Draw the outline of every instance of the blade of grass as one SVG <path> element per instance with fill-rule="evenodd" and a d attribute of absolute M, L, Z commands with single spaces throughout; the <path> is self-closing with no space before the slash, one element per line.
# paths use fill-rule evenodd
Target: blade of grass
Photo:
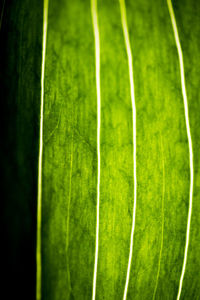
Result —
<path fill-rule="evenodd" d="M 38 171 L 38 184 L 37 207 L 37 235 L 36 258 L 36 268 L 37 266 L 36 275 L 36 298 L 37 300 L 41 300 L 41 278 L 42 270 L 41 247 L 41 234 L 42 212 L 42 173 L 43 139 L 43 125 L 44 103 L 44 85 L 45 67 L 46 45 L 47 32 L 48 22 L 48 0 L 44 0 L 43 13 L 43 31 L 42 52 L 42 56 L 41 79 L 41 90 L 40 123 L 39 144 L 39 148 Z"/>

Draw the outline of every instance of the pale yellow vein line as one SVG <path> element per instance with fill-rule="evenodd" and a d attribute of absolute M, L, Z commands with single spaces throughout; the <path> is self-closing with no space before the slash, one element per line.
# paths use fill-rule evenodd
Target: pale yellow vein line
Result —
<path fill-rule="evenodd" d="M 97 157 L 98 161 L 97 172 L 97 194 L 96 215 L 96 233 L 95 254 L 94 270 L 93 279 L 93 286 L 92 299 L 94 300 L 96 296 L 96 286 L 97 274 L 98 254 L 99 232 L 99 214 L 100 192 L 100 136 L 101 114 L 101 107 L 100 86 L 100 42 L 99 31 L 98 22 L 97 5 L 97 1 L 95 0 L 91 0 L 91 10 L 94 34 L 95 44 L 96 76 L 96 81 L 97 103 Z"/>
<path fill-rule="evenodd" d="M 36 243 L 37 241 L 36 250 L 36 269 L 37 267 L 36 274 L 36 298 L 37 300 L 41 300 L 41 292 L 42 270 L 41 247 L 41 234 L 42 212 L 42 169 L 43 147 L 43 123 L 44 101 L 44 85 L 45 67 L 46 45 L 47 32 L 48 16 L 48 0 L 44 0 L 43 7 L 43 32 L 42 51 L 42 55 L 41 78 L 41 92 L 40 115 L 40 121 L 39 144 L 39 148 L 38 171 L 38 184 L 37 207 L 37 238 Z"/>
<path fill-rule="evenodd" d="M 130 88 L 131 94 L 132 110 L 133 132 L 133 162 L 134 168 L 133 166 L 134 188 L 134 197 L 133 212 L 132 225 L 130 241 L 130 246 L 129 259 L 128 263 L 126 280 L 123 298 L 125 300 L 127 296 L 127 295 L 130 273 L 132 259 L 133 247 L 133 243 L 135 226 L 136 210 L 136 198 L 137 188 L 136 167 L 136 108 L 135 104 L 134 85 L 133 71 L 132 56 L 131 47 L 129 37 L 127 22 L 125 1 L 123 0 L 119 0 L 120 6 L 121 15 L 121 19 L 124 37 L 126 48 L 128 60 L 129 72 Z"/>
<path fill-rule="evenodd" d="M 164 234 L 164 206 L 165 188 L 165 164 L 163 150 L 162 136 L 160 136 L 161 143 L 161 147 L 162 163 L 162 171 L 163 169 L 162 175 L 163 179 L 162 192 L 162 219 L 161 236 L 161 240 L 160 249 L 159 258 L 157 274 L 155 287 L 153 296 L 153 300 L 155 299 L 158 283 L 160 272 L 161 262 L 163 246 Z"/>
<path fill-rule="evenodd" d="M 187 135 L 188 139 L 189 148 L 189 152 L 190 174 L 190 184 L 189 201 L 189 205 L 187 223 L 186 238 L 184 254 L 184 258 L 183 262 L 181 275 L 179 283 L 179 287 L 177 296 L 177 300 L 179 300 L 181 295 L 182 288 L 185 271 L 186 267 L 188 250 L 189 244 L 190 232 L 190 228 L 192 212 L 193 190 L 194 173 L 193 162 L 192 137 L 191 139 L 191 136 L 189 119 L 188 104 L 186 88 L 185 80 L 183 56 L 180 42 L 176 21 L 171 0 L 167 0 L 168 7 L 172 25 L 176 44 L 179 60 L 180 69 L 181 83 L 183 100 L 184 104 L 185 118 Z"/>

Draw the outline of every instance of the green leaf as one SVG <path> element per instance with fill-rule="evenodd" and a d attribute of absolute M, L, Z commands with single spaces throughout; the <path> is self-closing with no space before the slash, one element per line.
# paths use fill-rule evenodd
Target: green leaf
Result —
<path fill-rule="evenodd" d="M 170 16 L 170 1 L 123 0 L 73 0 L 17 1 L 11 0 L 1 7 L 1 81 L 3 133 L 1 152 L 1 163 L 3 172 L 2 191 L 4 195 L 3 223 L 6 233 L 2 240 L 5 249 L 3 270 L 7 300 L 12 298 L 45 300 L 88 299 L 135 299 L 199 299 L 200 279 L 200 207 L 199 203 L 200 187 L 200 166 L 199 162 L 200 139 L 200 125 L 199 114 L 200 106 L 199 77 L 200 61 L 199 24 L 200 6 L 196 0 L 174 0 L 172 4 L 184 61 L 184 74 L 180 72 L 180 58 Z M 134 102 L 136 109 L 136 136 L 134 132 Z M 183 97 L 183 74 L 185 78 L 186 98 Z M 126 8 L 127 24 L 123 22 L 123 8 Z M 190 156 L 193 152 L 194 182 Z M 100 56 L 98 56 L 98 32 L 100 39 Z M 191 224 L 187 217 L 191 209 L 192 204 Z M 100 178 L 100 193 L 98 199 L 98 178 Z M 130 41 L 131 57 L 128 51 L 128 37 Z M 134 85 L 134 93 L 131 94 L 131 81 Z M 189 195 L 193 183 L 193 198 Z M 192 148 L 188 146 L 191 133 Z M 98 73 L 98 59 L 100 59 L 100 72 Z M 99 224 L 97 219 L 99 199 Z M 134 208 L 137 213 L 133 223 Z M 133 78 L 129 77 L 133 66 Z M 98 124 L 100 124 L 100 138 L 98 134 Z M 134 178 L 134 166 L 136 166 L 136 178 Z M 47 25 L 45 35 L 43 25 Z M 136 158 L 133 154 L 136 146 Z M 91 7 L 96 4 L 96 11 Z"/>

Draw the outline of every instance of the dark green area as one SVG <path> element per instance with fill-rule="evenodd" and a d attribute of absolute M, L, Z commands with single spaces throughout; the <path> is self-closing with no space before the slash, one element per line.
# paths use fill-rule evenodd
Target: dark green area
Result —
<path fill-rule="evenodd" d="M 6 0 L 2 17 L 2 22 L 0 30 L 0 78 L 1 86 L 0 90 L 1 100 L 1 145 L 0 149 L 1 167 L 1 171 L 3 175 L 1 179 L 1 202 L 3 206 L 1 209 L 2 215 L 1 220 L 3 224 L 1 239 L 1 249 L 4 253 L 1 257 L 1 263 L 2 287 L 1 289 L 2 297 L 6 299 L 35 299 L 35 273 L 36 267 L 35 263 L 36 231 L 37 181 L 37 171 L 38 149 L 40 93 L 41 53 L 42 19 L 42 2 L 37 0 L 29 1 L 28 0 L 10 1 Z"/>
<path fill-rule="evenodd" d="M 42 300 L 91 299 L 95 248 L 97 159 L 96 146 L 97 118 L 94 38 L 89 0 L 49 0 L 49 7 L 45 74 L 43 178 L 42 193 Z M 166 1 L 127 0 L 126 5 L 128 25 L 132 50 L 137 118 L 137 207 L 133 254 L 128 295 L 127 299 L 154 299 L 176 299 L 183 260 L 189 198 L 189 168 L 188 149 L 178 57 L 171 22 Z M 2 234 L 3 262 L 2 274 L 4 278 L 3 287 L 7 295 L 5 299 L 35 299 L 37 178 L 39 130 L 43 0 L 6 1 L 0 30 L 1 50 L 0 68 L 2 137 L 1 154 L 3 207 L 2 212 L 3 230 Z M 133 204 L 133 159 L 132 118 L 128 64 L 121 22 L 119 2 L 115 0 L 98 0 L 98 9 L 101 55 L 101 179 L 99 252 L 96 299 L 119 300 L 123 296 L 128 260 Z M 199 75 L 200 65 L 200 6 L 197 0 L 173 1 L 184 58 L 186 80 L 194 155 L 195 179 L 190 245 L 181 299 L 200 299 L 200 207 L 199 203 L 200 187 L 200 121 L 199 117 L 200 105 Z M 161 257 L 159 274 L 159 256 Z M 160 256 L 162 239 L 163 248 Z"/>

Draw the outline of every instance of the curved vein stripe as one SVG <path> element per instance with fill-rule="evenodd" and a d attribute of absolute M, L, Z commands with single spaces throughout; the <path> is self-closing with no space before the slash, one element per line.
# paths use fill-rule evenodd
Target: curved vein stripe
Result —
<path fill-rule="evenodd" d="M 133 130 L 133 161 L 134 169 L 133 167 L 134 187 L 134 195 L 133 214 L 132 225 L 130 241 L 130 248 L 128 265 L 127 272 L 125 287 L 124 291 L 123 300 L 125 300 L 127 296 L 128 287 L 130 274 L 131 265 L 133 248 L 133 242 L 135 226 L 136 210 L 136 193 L 137 189 L 136 170 L 136 108 L 135 104 L 134 87 L 133 71 L 132 60 L 132 55 L 129 37 L 127 22 L 126 13 L 125 1 L 123 0 L 119 0 L 120 6 L 121 15 L 121 19 L 124 37 L 126 48 L 128 60 L 129 72 L 130 86 L 131 96 L 132 108 Z"/>
<path fill-rule="evenodd" d="M 94 35 L 95 43 L 96 75 L 96 81 L 97 103 L 97 154 L 98 164 L 97 169 L 98 167 L 97 173 L 98 171 L 97 178 L 97 194 L 96 215 L 96 235 L 95 256 L 94 270 L 93 279 L 93 286 L 92 299 L 94 300 L 96 295 L 96 288 L 97 272 L 98 256 L 98 252 L 99 230 L 99 213 L 100 191 L 100 120 L 101 116 L 100 111 L 101 107 L 100 88 L 100 46 L 99 29 L 98 24 L 97 5 L 97 1 L 95 0 L 91 0 L 91 10 L 93 26 Z"/>
<path fill-rule="evenodd" d="M 162 219 L 161 236 L 160 250 L 159 257 L 158 268 L 157 273 L 156 282 L 153 295 L 153 300 L 155 299 L 158 283 L 159 278 L 160 274 L 161 261 L 163 248 L 164 234 L 164 207 L 165 189 L 165 162 L 164 158 L 163 149 L 162 137 L 160 134 L 160 144 L 162 160 L 162 175 L 163 179 L 162 192 Z"/>
<path fill-rule="evenodd" d="M 44 99 L 44 79 L 45 67 L 46 45 L 47 30 L 48 20 L 48 0 L 44 0 L 43 9 L 43 32 L 42 51 L 42 55 L 41 78 L 41 93 L 40 116 L 40 122 L 39 143 L 39 147 L 38 170 L 38 184 L 37 207 L 37 235 L 36 258 L 36 263 L 37 267 L 36 274 L 36 298 L 37 300 L 41 300 L 41 275 L 42 271 L 41 252 L 41 232 L 42 210 L 42 167 L 43 145 L 43 121 Z"/>
<path fill-rule="evenodd" d="M 193 158 L 192 141 L 190 129 L 189 118 L 188 105 L 186 89 L 184 70 L 184 66 L 183 57 L 180 41 L 174 13 L 172 5 L 171 0 L 167 0 L 168 7 L 172 25 L 176 44 L 179 60 L 180 69 L 181 81 L 183 100 L 184 104 L 185 118 L 187 134 L 189 147 L 189 151 L 190 173 L 190 183 L 189 202 L 189 206 L 187 222 L 186 239 L 185 246 L 184 257 L 181 275 L 179 283 L 179 287 L 177 296 L 177 300 L 181 299 L 180 298 L 185 271 L 186 267 L 188 250 L 189 245 L 190 229 L 192 211 L 193 189 L 194 174 L 193 165 Z"/>

